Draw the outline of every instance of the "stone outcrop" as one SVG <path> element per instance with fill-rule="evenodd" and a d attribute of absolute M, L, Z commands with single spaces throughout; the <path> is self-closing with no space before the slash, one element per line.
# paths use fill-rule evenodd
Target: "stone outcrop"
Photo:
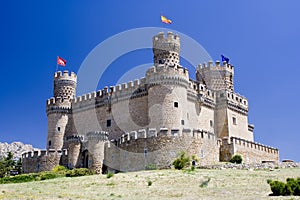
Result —
<path fill-rule="evenodd" d="M 31 145 L 29 144 L 24 144 L 21 142 L 12 142 L 11 144 L 5 143 L 7 142 L 3 143 L 0 142 L 0 158 L 2 158 L 6 157 L 8 152 L 12 152 L 14 156 L 14 159 L 18 159 L 21 158 L 21 154 L 24 152 L 32 151 L 39 150 L 35 148 Z"/>

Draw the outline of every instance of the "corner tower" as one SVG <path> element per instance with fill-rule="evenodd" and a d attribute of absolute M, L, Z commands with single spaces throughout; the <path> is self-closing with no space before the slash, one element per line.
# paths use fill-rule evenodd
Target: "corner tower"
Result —
<path fill-rule="evenodd" d="M 223 61 L 223 65 L 220 64 L 220 61 L 216 61 L 215 67 L 212 61 L 209 61 L 207 65 L 206 63 L 198 65 L 197 72 L 197 80 L 201 83 L 206 84 L 209 89 L 216 91 L 223 90 L 228 89 L 226 90 L 234 91 L 234 84 L 233 80 L 234 72 L 234 67 L 228 63 L 224 62 Z"/>
<path fill-rule="evenodd" d="M 63 148 L 64 143 L 64 139 L 67 125 L 71 116 L 71 109 L 72 101 L 76 94 L 77 75 L 73 72 L 69 73 L 68 71 L 64 71 L 63 73 L 59 71 L 60 72 L 55 72 L 54 79 L 54 97 L 47 100 L 47 104 L 46 109 L 48 120 L 48 128 L 47 145 L 47 150 L 52 149 L 59 150 Z"/>

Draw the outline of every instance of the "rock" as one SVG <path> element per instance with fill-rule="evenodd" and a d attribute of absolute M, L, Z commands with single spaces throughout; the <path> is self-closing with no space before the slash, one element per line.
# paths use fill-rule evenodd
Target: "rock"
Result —
<path fill-rule="evenodd" d="M 21 158 L 21 154 L 26 151 L 35 151 L 40 149 L 34 148 L 33 147 L 33 146 L 29 144 L 24 144 L 21 142 L 14 142 L 10 144 L 6 143 L 1 143 L 0 141 L 0 159 L 6 157 L 8 152 L 12 152 L 13 154 L 13 158 L 16 160 L 20 158 Z"/>

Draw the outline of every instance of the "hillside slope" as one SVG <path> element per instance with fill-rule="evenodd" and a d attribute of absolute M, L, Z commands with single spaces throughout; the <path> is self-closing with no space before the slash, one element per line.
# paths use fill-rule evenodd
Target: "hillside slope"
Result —
<path fill-rule="evenodd" d="M 173 170 L 166 170 L 144 171 L 125 173 L 119 173 L 108 179 L 105 175 L 99 175 L 71 178 L 60 178 L 44 181 L 15 184 L 0 185 L 0 199 L 131 199 L 196 199 L 237 200 L 284 199 L 300 199 L 300 197 L 282 196 L 278 197 L 270 196 L 271 191 L 267 181 L 268 179 L 285 181 L 287 177 L 300 177 L 300 168 L 288 168 L 284 169 L 275 169 L 274 171 L 264 170 L 254 171 L 230 169 L 220 170 L 216 170 L 198 169 L 192 172 Z M 149 186 L 150 180 L 152 184 Z"/>

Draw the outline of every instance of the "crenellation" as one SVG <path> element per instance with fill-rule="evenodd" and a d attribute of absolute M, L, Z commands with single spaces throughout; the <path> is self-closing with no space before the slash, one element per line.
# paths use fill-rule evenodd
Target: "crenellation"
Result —
<path fill-rule="evenodd" d="M 131 131 L 130 134 L 130 139 L 132 140 L 136 140 L 137 138 L 137 131 Z"/>
<path fill-rule="evenodd" d="M 142 129 L 138 130 L 137 134 L 137 138 L 147 138 L 146 129 Z"/>

